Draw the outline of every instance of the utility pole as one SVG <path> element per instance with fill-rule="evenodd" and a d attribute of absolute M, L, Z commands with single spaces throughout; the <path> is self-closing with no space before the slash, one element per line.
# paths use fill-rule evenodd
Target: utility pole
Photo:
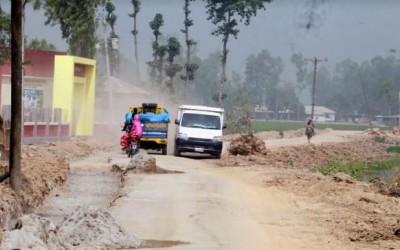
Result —
<path fill-rule="evenodd" d="M 358 73 L 359 77 L 361 86 L 364 99 L 365 105 L 366 105 L 366 109 L 369 121 L 370 128 L 371 132 L 373 128 L 372 123 L 372 118 L 369 107 L 368 97 L 366 89 L 362 75 L 361 71 L 359 68 Z"/>
<path fill-rule="evenodd" d="M 109 109 L 109 113 L 111 117 L 112 121 L 114 117 L 113 112 L 114 112 L 113 107 L 113 100 L 112 85 L 110 79 L 111 74 L 110 71 L 110 67 L 109 52 L 108 48 L 107 29 L 108 23 L 106 19 L 106 17 L 104 14 L 103 18 L 104 36 L 104 46 L 105 50 L 106 66 L 106 74 L 107 74 L 106 78 L 108 91 Z"/>
<path fill-rule="evenodd" d="M 314 65 L 313 79 L 312 94 L 312 102 L 311 119 L 314 120 L 314 115 L 315 97 L 315 92 L 316 80 L 317 64 L 320 62 L 325 62 L 328 60 L 326 59 L 319 59 L 316 57 L 312 58 L 314 59 L 304 59 L 305 61 L 312 62 Z"/>
<path fill-rule="evenodd" d="M 22 127 L 21 123 L 22 111 L 22 47 L 22 15 L 23 9 L 22 0 L 13 0 L 11 3 L 11 67 L 11 123 L 10 152 L 9 169 L 11 186 L 15 192 L 19 192 L 21 188 L 21 154 L 22 150 L 21 137 Z"/>

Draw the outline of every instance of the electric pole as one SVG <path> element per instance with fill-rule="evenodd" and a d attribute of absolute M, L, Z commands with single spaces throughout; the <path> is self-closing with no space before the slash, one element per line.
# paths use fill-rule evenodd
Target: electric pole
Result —
<path fill-rule="evenodd" d="M 316 57 L 312 58 L 314 59 L 304 59 L 305 61 L 312 62 L 314 65 L 313 79 L 312 92 L 312 102 L 311 119 L 314 120 L 314 115 L 315 97 L 315 92 L 316 80 L 317 64 L 320 62 L 325 62 L 328 60 L 326 59 L 319 59 Z"/>
<path fill-rule="evenodd" d="M 13 0 L 11 3 L 11 67 L 11 126 L 9 170 L 10 176 L 10 185 L 17 194 L 21 188 L 21 159 L 22 145 L 21 141 L 22 127 L 21 121 L 22 113 L 22 49 L 23 44 L 22 31 L 22 23 L 23 7 L 22 0 Z"/>
<path fill-rule="evenodd" d="M 102 23 L 103 21 L 104 35 L 104 44 L 106 63 L 106 77 L 108 92 L 109 109 L 109 113 L 111 117 L 111 118 L 114 122 L 114 118 L 113 102 L 113 94 L 112 85 L 110 80 L 111 74 L 110 69 L 110 65 L 109 52 L 107 34 L 107 28 L 108 24 L 105 14 L 103 17 Z"/>

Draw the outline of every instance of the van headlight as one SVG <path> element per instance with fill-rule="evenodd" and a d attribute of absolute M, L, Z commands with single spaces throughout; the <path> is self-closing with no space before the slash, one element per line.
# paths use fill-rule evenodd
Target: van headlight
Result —
<path fill-rule="evenodd" d="M 222 140 L 222 136 L 214 136 L 213 139 L 214 142 L 221 142 Z"/>
<path fill-rule="evenodd" d="M 188 140 L 188 135 L 184 133 L 178 133 L 178 138 L 179 138 L 183 140 Z"/>

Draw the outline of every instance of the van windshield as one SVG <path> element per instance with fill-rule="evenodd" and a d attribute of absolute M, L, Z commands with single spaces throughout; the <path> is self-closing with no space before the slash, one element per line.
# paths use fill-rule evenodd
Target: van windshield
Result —
<path fill-rule="evenodd" d="M 219 130 L 221 127 L 220 121 L 220 117 L 218 116 L 202 114 L 198 114 L 184 113 L 182 117 L 181 126 L 184 127 L 200 128 L 207 129 L 214 129 Z"/>

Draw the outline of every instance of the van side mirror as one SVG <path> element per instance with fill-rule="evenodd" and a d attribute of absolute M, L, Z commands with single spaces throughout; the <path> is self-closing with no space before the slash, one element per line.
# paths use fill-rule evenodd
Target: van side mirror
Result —
<path fill-rule="evenodd" d="M 227 128 L 227 125 L 225 124 L 224 123 L 222 128 L 224 129 Z"/>
<path fill-rule="evenodd" d="M 179 120 L 177 119 L 175 119 L 175 124 L 179 125 Z"/>

